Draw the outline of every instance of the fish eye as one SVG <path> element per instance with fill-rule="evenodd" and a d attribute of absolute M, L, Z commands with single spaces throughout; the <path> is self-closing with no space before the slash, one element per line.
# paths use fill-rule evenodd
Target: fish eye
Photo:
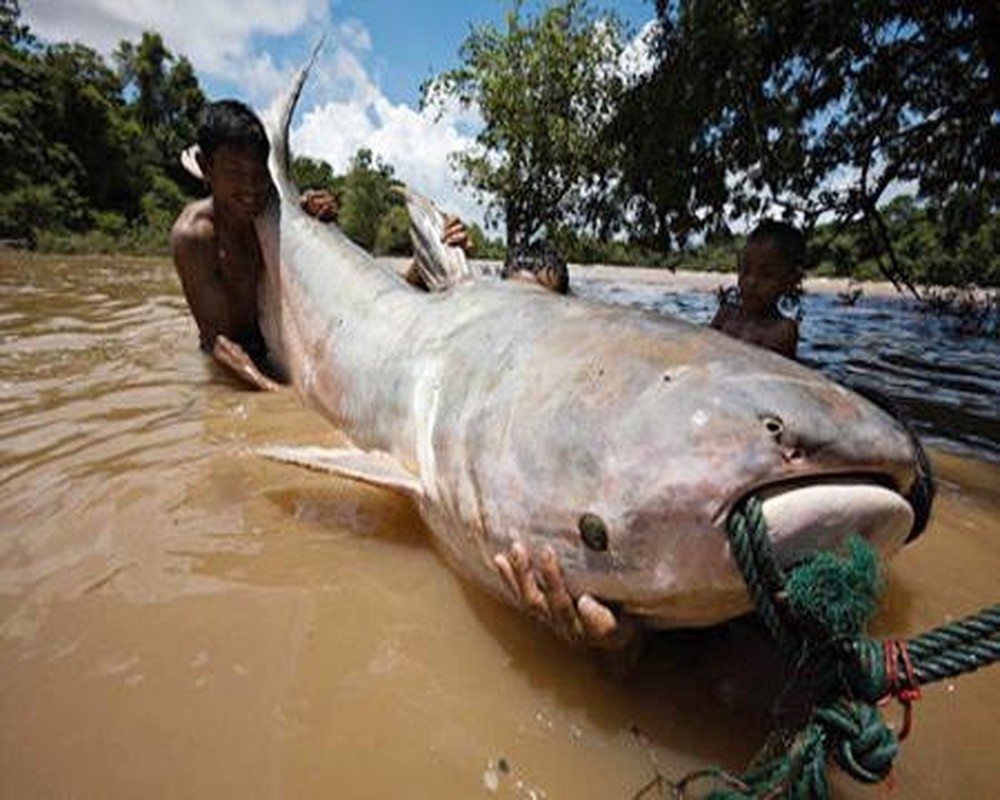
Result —
<path fill-rule="evenodd" d="M 606 551 L 608 547 L 608 536 L 606 524 L 599 516 L 589 512 L 582 514 L 578 522 L 578 529 L 584 543 L 589 549 L 597 551 Z"/>

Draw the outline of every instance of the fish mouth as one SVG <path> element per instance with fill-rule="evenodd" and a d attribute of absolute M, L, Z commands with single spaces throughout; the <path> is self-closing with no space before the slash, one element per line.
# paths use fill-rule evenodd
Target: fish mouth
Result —
<path fill-rule="evenodd" d="M 725 519 L 752 494 L 761 502 L 761 508 L 775 556 L 783 566 L 791 565 L 819 551 L 836 549 L 849 535 L 858 535 L 868 541 L 884 556 L 893 554 L 911 537 L 918 521 L 919 509 L 887 482 L 883 475 L 845 474 L 779 482 L 756 487 L 725 512 Z"/>
<path fill-rule="evenodd" d="M 883 473 L 843 473 L 819 474 L 755 485 L 734 502 L 726 505 L 716 517 L 716 525 L 722 532 L 734 510 L 742 507 L 751 495 L 759 499 L 771 547 L 778 564 L 788 569 L 821 551 L 836 551 L 849 536 L 857 535 L 865 539 L 884 557 L 890 556 L 915 534 L 927 513 L 911 501 L 912 487 L 904 496 L 890 477 Z M 642 617 L 650 628 L 705 627 L 733 618 L 751 610 L 745 584 L 733 575 L 725 579 L 718 578 L 705 590 L 687 588 L 684 592 L 665 598 L 648 597 L 625 605 L 628 611 Z"/>

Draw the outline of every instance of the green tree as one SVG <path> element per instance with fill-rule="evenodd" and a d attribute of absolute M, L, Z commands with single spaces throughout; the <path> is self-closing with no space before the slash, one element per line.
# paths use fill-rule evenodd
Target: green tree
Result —
<path fill-rule="evenodd" d="M 409 233 L 410 219 L 405 207 L 401 205 L 393 205 L 380 220 L 374 243 L 373 252 L 377 255 L 389 255 L 400 256 L 412 254 L 412 245 Z"/>
<path fill-rule="evenodd" d="M 488 238 L 480 226 L 474 222 L 466 222 L 468 236 L 471 244 L 471 250 L 470 254 L 473 258 L 503 260 L 507 254 L 502 240 Z"/>
<path fill-rule="evenodd" d="M 189 61 L 184 56 L 177 58 L 165 46 L 160 35 L 146 30 L 137 44 L 122 40 L 114 54 L 122 84 L 133 95 L 128 107 L 145 134 L 143 159 L 147 165 L 178 181 L 182 174 L 178 159 L 180 151 L 194 140 L 198 115 L 206 100 Z"/>
<path fill-rule="evenodd" d="M 340 201 L 339 223 L 343 231 L 356 243 L 369 251 L 374 250 L 382 218 L 395 206 L 403 202 L 401 197 L 392 190 L 395 184 L 393 167 L 375 159 L 370 149 L 362 148 L 356 153 L 344 178 Z"/>
<path fill-rule="evenodd" d="M 81 44 L 60 44 L 47 47 L 43 59 L 51 101 L 48 134 L 52 140 L 65 143 L 79 167 L 80 190 L 92 208 L 114 210 L 128 217 L 136 217 L 142 192 L 141 166 L 139 158 L 141 130 L 126 116 L 119 79 L 97 53 Z"/>
<path fill-rule="evenodd" d="M 0 237 L 34 241 L 40 228 L 81 228 L 87 223 L 86 176 L 82 162 L 65 137 L 67 113 L 61 88 L 46 60 L 46 51 L 19 21 L 19 8 L 16 2 L 5 1 L 0 8 Z M 85 74 L 79 83 L 81 91 L 89 89 Z"/>
<path fill-rule="evenodd" d="M 122 46 L 134 56 L 124 74 L 115 73 L 95 51 L 76 43 L 41 43 L 20 20 L 20 8 L 15 0 L 0 0 L 0 237 L 30 240 L 52 242 L 60 238 L 80 240 L 94 229 L 100 234 L 92 241 L 113 245 L 116 238 L 157 248 L 165 246 L 165 232 L 184 199 L 175 181 L 180 172 L 177 153 L 194 138 L 194 119 L 204 99 L 189 61 L 169 55 L 156 34 L 147 34 L 139 47 Z M 122 74 L 133 76 L 131 103 L 126 100 Z"/>
<path fill-rule="evenodd" d="M 292 161 L 291 172 L 293 183 L 302 191 L 310 189 L 324 189 L 338 196 L 343 188 L 344 176 L 336 176 L 330 164 L 321 159 L 315 159 L 305 156 L 295 156 Z"/>
<path fill-rule="evenodd" d="M 622 47 L 620 25 L 614 17 L 598 18 L 583 0 L 567 0 L 543 10 L 538 17 L 522 17 L 522 2 L 515 0 L 502 30 L 490 24 L 474 27 L 460 48 L 461 66 L 437 76 L 423 86 L 424 103 L 434 105 L 454 97 L 464 106 L 476 106 L 485 122 L 472 148 L 453 157 L 465 180 L 487 203 L 491 221 L 504 220 L 508 248 L 527 241 L 544 229 L 589 221 L 592 201 L 599 198 L 612 170 L 609 150 L 599 143 L 600 132 L 611 116 L 624 85 L 617 67 Z"/>
<path fill-rule="evenodd" d="M 914 182 L 922 199 L 942 204 L 959 188 L 979 193 L 988 208 L 996 210 L 1000 175 L 1000 135 L 996 121 L 1000 98 L 997 88 L 997 5 L 977 0 L 916 3 L 900 0 L 795 3 L 782 0 L 725 0 L 708 4 L 690 0 L 656 0 L 661 26 L 655 42 L 656 67 L 630 94 L 611 133 L 611 140 L 622 148 L 625 182 L 638 223 L 658 238 L 683 242 L 692 233 L 757 214 L 770 202 L 813 224 L 823 213 L 833 213 L 844 225 L 858 219 L 865 225 L 889 276 L 907 282 L 907 272 L 895 257 L 889 229 L 880 209 L 889 190 L 900 182 Z"/>

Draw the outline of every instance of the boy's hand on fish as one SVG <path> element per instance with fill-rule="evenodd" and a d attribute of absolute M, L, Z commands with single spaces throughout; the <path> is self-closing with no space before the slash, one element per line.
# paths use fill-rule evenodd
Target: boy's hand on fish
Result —
<path fill-rule="evenodd" d="M 549 548 L 543 549 L 536 564 L 521 543 L 514 543 L 506 554 L 499 554 L 494 557 L 494 564 L 517 603 L 535 617 L 550 626 L 558 636 L 571 643 L 611 650 L 625 649 L 638 637 L 640 630 L 637 621 L 629 615 L 617 614 L 592 596 L 585 594 L 575 599 L 569 593 L 555 553 Z"/>
<path fill-rule="evenodd" d="M 241 379 L 252 386 L 263 391 L 275 391 L 281 388 L 281 385 L 263 374 L 240 345 L 232 341 L 220 333 L 216 337 L 213 349 L 213 357 L 219 362 L 231 370 Z"/>
<path fill-rule="evenodd" d="M 473 244 L 469 236 L 468 232 L 461 219 L 453 215 L 446 215 L 445 220 L 444 231 L 441 238 L 442 242 L 450 246 L 460 247 L 467 253 L 471 252 L 473 248 Z"/>
<path fill-rule="evenodd" d="M 322 222 L 336 222 L 339 212 L 339 207 L 335 196 L 330 191 L 312 189 L 304 192 L 300 199 L 300 206 L 306 213 Z"/>

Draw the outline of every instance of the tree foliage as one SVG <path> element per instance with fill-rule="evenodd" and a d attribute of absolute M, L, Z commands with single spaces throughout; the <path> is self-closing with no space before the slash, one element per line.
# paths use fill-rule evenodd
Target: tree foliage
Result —
<path fill-rule="evenodd" d="M 660 27 L 654 41 L 656 66 L 629 95 L 609 135 L 621 148 L 629 211 L 647 234 L 680 244 L 693 233 L 725 227 L 738 217 L 752 217 L 774 203 L 810 227 L 824 214 L 865 223 L 879 252 L 893 256 L 891 233 L 879 208 L 900 184 L 915 186 L 920 199 L 945 207 L 957 193 L 974 196 L 981 209 L 995 213 L 1000 195 L 1000 143 L 996 115 L 1000 107 L 996 41 L 1000 11 L 986 0 L 950 0 L 918 4 L 903 0 L 810 0 L 722 0 L 708 4 L 692 0 L 657 0 Z M 905 271 L 898 261 L 887 272 L 905 279 Z"/>
<path fill-rule="evenodd" d="M 616 66 L 621 50 L 620 26 L 613 17 L 598 19 L 583 0 L 569 0 L 548 7 L 536 17 L 523 17 L 521 1 L 516 0 L 503 30 L 491 24 L 474 27 L 460 48 L 461 66 L 436 77 L 424 86 L 424 103 L 441 104 L 451 97 L 480 111 L 484 123 L 473 148 L 454 157 L 466 183 L 488 202 L 492 220 L 504 219 L 507 245 L 526 242 L 545 228 L 585 224 L 590 202 L 598 197 L 612 167 L 608 152 L 599 143 L 600 132 L 612 115 L 623 85 Z"/>
<path fill-rule="evenodd" d="M 291 165 L 291 175 L 293 183 L 303 191 L 307 189 L 325 190 L 330 192 L 336 196 L 342 191 L 344 178 L 335 174 L 330 164 L 320 159 L 299 155 L 293 157 Z"/>
<path fill-rule="evenodd" d="M 0 0 L 0 237 L 36 241 L 39 231 L 76 234 L 96 228 L 120 229 L 119 221 L 156 230 L 155 240 L 164 247 L 169 226 L 186 198 L 177 183 L 183 180 L 177 153 L 194 138 L 196 116 L 205 100 L 189 61 L 172 57 L 156 34 L 146 33 L 138 46 L 123 41 L 118 52 L 130 54 L 117 71 L 108 66 L 96 51 L 77 43 L 41 44 L 19 20 L 19 6 L 12 0 Z"/>
<path fill-rule="evenodd" d="M 157 169 L 176 180 L 182 176 L 177 154 L 195 139 L 198 116 L 206 100 L 187 57 L 175 57 L 165 46 L 159 34 L 146 30 L 137 44 L 122 40 L 114 55 L 123 89 L 133 96 L 128 108 L 132 117 L 142 129 L 146 160 Z"/>
<path fill-rule="evenodd" d="M 404 202 L 402 196 L 393 190 L 395 183 L 393 168 L 373 156 L 371 150 L 363 148 L 356 153 L 344 178 L 340 198 L 339 224 L 346 234 L 361 247 L 371 251 L 375 250 L 383 220 L 394 207 L 402 206 Z M 382 246 L 390 247 L 391 235 L 385 231 L 381 241 Z"/>

